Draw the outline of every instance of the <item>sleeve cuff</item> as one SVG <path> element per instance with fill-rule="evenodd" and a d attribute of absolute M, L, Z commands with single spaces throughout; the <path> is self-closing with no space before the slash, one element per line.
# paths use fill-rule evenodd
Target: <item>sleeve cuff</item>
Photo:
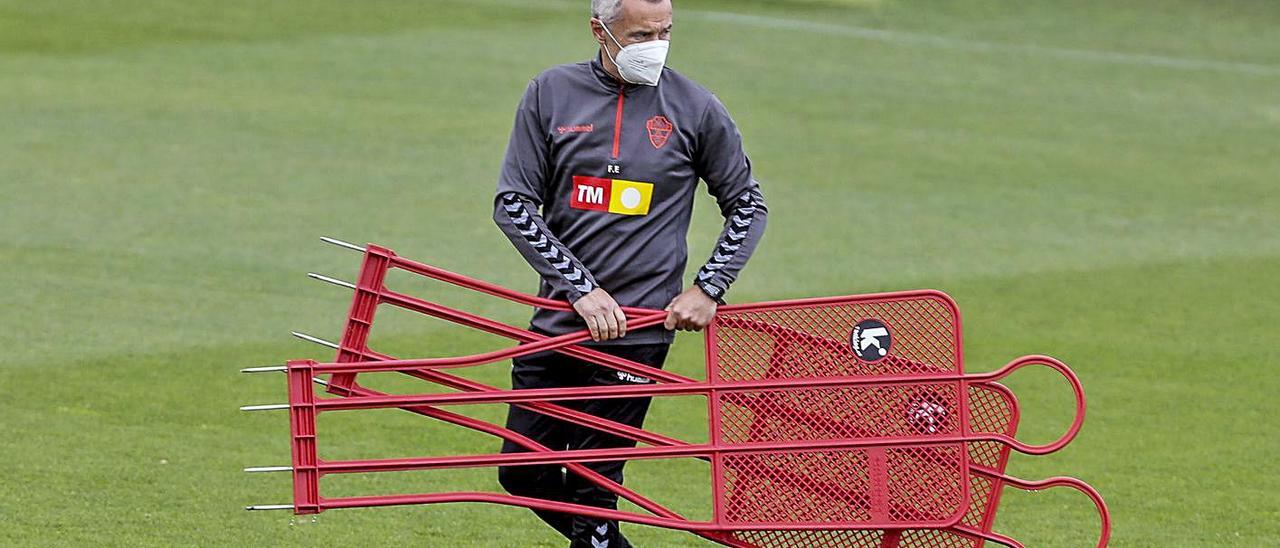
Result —
<path fill-rule="evenodd" d="M 722 305 L 726 304 L 723 298 L 726 290 L 708 282 L 698 282 L 694 284 L 705 294 L 719 304 Z"/>

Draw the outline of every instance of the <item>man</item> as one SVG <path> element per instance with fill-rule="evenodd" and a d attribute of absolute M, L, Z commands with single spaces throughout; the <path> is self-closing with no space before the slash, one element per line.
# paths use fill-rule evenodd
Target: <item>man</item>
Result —
<path fill-rule="evenodd" d="M 676 330 L 700 331 L 712 321 L 716 307 L 749 259 L 765 228 L 767 211 L 737 129 L 723 105 L 708 90 L 665 66 L 672 25 L 671 0 L 593 0 L 590 26 L 600 51 L 593 61 L 553 67 L 531 80 L 520 104 L 498 184 L 494 220 L 542 278 L 539 296 L 571 302 L 576 313 L 536 310 L 531 328 L 544 334 L 558 335 L 587 328 L 598 350 L 661 368 Z M 601 367 L 551 352 L 513 360 L 512 381 L 514 389 L 647 383 L 647 379 Z M 555 465 L 501 467 L 499 481 L 512 494 L 616 509 L 616 496 Z M 630 447 L 635 443 L 591 428 L 579 427 L 512 406 L 506 426 L 555 450 Z M 689 288 L 681 291 L 693 199 L 699 179 L 705 180 L 727 222 L 713 252 Z M 614 522 L 537 511 L 539 517 L 572 541 L 570 546 L 623 548 L 629 545 Z M 633 426 L 641 426 L 649 405 L 649 398 L 566 402 L 567 406 Z M 630 331 L 619 305 L 667 310 L 665 325 Z M 591 463 L 592 470 L 621 483 L 623 462 Z M 506 442 L 503 453 L 523 450 Z"/>

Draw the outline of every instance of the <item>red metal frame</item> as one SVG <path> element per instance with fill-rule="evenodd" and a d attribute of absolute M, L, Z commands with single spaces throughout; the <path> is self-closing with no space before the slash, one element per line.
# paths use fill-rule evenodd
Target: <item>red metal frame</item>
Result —
<path fill-rule="evenodd" d="M 981 548 L 987 541 L 1017 548 L 1023 548 L 1023 544 L 1011 538 L 993 531 L 995 515 L 1004 485 L 1033 490 L 1058 486 L 1067 486 L 1080 490 L 1090 497 L 1099 510 L 1102 521 L 1100 546 L 1106 545 L 1110 535 L 1110 517 L 1104 502 L 1094 489 L 1074 478 L 1055 478 L 1038 482 L 1029 482 L 1010 477 L 1004 473 L 1011 451 L 1009 446 L 992 442 L 969 444 L 971 480 L 974 499 L 963 519 L 953 527 L 941 529 L 867 531 L 863 530 L 767 532 L 766 546 L 836 546 L 852 548 L 876 548 L 910 546 L 934 548 L 941 547 Z M 982 402 L 971 406 L 971 415 L 975 417 L 975 430 L 998 431 L 1012 437 L 1016 432 L 1020 414 L 1016 396 L 1003 385 L 992 383 L 971 386 L 970 401 Z M 746 538 L 738 538 L 749 542 L 755 540 L 746 534 Z"/>
<path fill-rule="evenodd" d="M 1098 494 L 1080 481 L 1061 477 L 1034 484 L 1002 475 L 1009 448 L 1030 454 L 1046 454 L 1062 448 L 1078 434 L 1084 418 L 1084 395 L 1079 379 L 1062 362 L 1041 355 L 1019 359 L 994 372 L 975 376 L 963 374 L 958 310 L 948 296 L 938 292 L 920 291 L 721 307 L 707 335 L 707 381 L 700 381 L 622 359 L 579 345 L 590 337 L 586 332 L 549 337 L 386 289 L 384 282 L 388 270 L 397 268 L 529 306 L 568 311 L 569 304 L 537 298 L 396 256 L 390 249 L 369 245 L 366 252 L 336 364 L 293 360 L 288 366 L 296 514 L 316 513 L 335 508 L 458 502 L 485 502 L 572 513 L 690 531 L 729 546 L 756 546 L 733 536 L 745 531 L 889 530 L 881 545 L 896 546 L 916 530 L 947 530 L 968 538 L 1017 545 L 1015 541 L 989 531 L 1002 485 L 1036 489 L 1060 484 L 1080 489 L 1096 501 L 1104 520 L 1103 546 L 1110 531 L 1107 513 Z M 945 464 L 925 468 L 932 474 L 954 473 L 962 503 L 953 514 L 917 519 L 890 518 L 884 501 L 869 502 L 880 509 L 870 519 L 799 522 L 731 520 L 726 514 L 725 458 L 859 452 L 883 465 L 885 452 L 903 452 L 935 458 L 950 448 L 960 451 Z M 947 369 L 901 358 L 892 366 L 906 372 L 726 380 L 717 346 L 724 329 L 799 340 L 810 348 L 843 349 L 840 341 L 795 331 L 781 324 L 761 323 L 741 316 L 849 306 L 892 306 L 915 299 L 940 303 L 951 315 Z M 950 408 L 959 410 L 958 426 L 943 434 L 859 431 L 851 438 L 735 443 L 726 442 L 721 422 L 725 395 L 805 393 L 820 390 L 843 390 L 842 394 L 897 390 L 906 394 L 921 387 L 954 393 Z M 319 478 L 327 474 L 531 464 L 559 464 L 648 511 L 653 516 L 493 493 L 447 493 L 326 499 L 320 495 Z M 315 421 L 321 411 L 399 408 L 512 441 L 528 449 L 528 453 L 351 461 L 324 461 L 317 456 Z M 1057 441 L 1039 447 L 1022 443 L 1007 432 L 971 432 L 968 395 L 972 389 L 1000 387 L 994 382 L 1030 364 L 1049 367 L 1066 377 L 1074 393 L 1078 413 L 1065 434 Z M 388 304 L 516 340 L 520 346 L 464 357 L 400 360 L 369 350 L 367 342 L 377 305 Z M 627 488 L 608 480 L 581 465 L 586 462 L 679 457 L 700 458 L 712 462 L 714 517 L 710 522 L 693 522 Z M 654 380 L 656 385 L 504 390 L 446 373 L 448 369 L 470 367 L 550 350 Z M 566 400 L 695 394 L 708 398 L 709 443 L 696 444 L 585 414 L 553 403 Z M 603 430 L 650 446 L 625 449 L 553 451 L 504 428 L 444 410 L 443 406 L 508 402 L 572 423 Z M 358 385 L 357 373 L 399 372 L 460 391 L 447 394 L 388 395 Z M 981 524 L 961 523 L 971 514 L 969 484 L 981 477 L 993 486 Z M 1001 444 L 999 467 L 970 466 L 968 448 L 980 443 Z M 666 312 L 625 308 L 631 330 L 664 322 Z M 312 380 L 328 373 L 328 390 L 341 398 L 316 398 Z M 1016 400 L 1009 399 L 1016 427 Z"/>

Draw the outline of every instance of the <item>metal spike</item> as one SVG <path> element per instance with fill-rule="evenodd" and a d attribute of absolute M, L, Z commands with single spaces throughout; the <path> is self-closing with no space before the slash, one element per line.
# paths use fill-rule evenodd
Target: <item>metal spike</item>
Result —
<path fill-rule="evenodd" d="M 248 412 L 261 411 L 286 410 L 290 408 L 290 404 L 268 404 L 266 405 L 252 405 L 240 407 L 240 410 Z"/>
<path fill-rule="evenodd" d="M 240 373 L 256 373 L 279 372 L 283 372 L 287 371 L 287 366 L 267 366 L 265 367 L 256 367 L 241 369 Z"/>
<path fill-rule="evenodd" d="M 286 510 L 293 510 L 294 506 L 290 504 L 283 504 L 279 505 L 260 505 L 246 506 L 244 510 L 251 511 L 263 511 Z"/>
<path fill-rule="evenodd" d="M 313 279 L 349 289 L 355 290 L 357 285 L 348 282 L 330 277 L 315 273 L 308 273 L 307 276 Z"/>
<path fill-rule="evenodd" d="M 335 349 L 339 349 L 340 348 L 338 344 L 299 332 L 294 331 L 290 333 L 296 337 L 303 340 Z"/>
<path fill-rule="evenodd" d="M 268 467 L 252 467 L 244 468 L 243 472 L 250 473 L 261 473 L 284 472 L 292 471 L 294 469 L 290 466 L 272 466 Z"/>
<path fill-rule="evenodd" d="M 327 237 L 321 237 L 322 241 L 362 253 L 366 253 L 366 249 L 351 243 Z"/>
<path fill-rule="evenodd" d="M 316 384 L 327 387 L 329 386 L 329 382 L 327 380 L 317 377 L 313 377 L 313 382 Z"/>

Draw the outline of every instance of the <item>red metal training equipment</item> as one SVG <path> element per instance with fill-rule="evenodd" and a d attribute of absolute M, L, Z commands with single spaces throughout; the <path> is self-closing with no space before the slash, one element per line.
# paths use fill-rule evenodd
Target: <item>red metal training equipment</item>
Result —
<path fill-rule="evenodd" d="M 687 531 L 731 547 L 817 546 L 918 547 L 980 546 L 988 541 L 1019 547 L 1021 543 L 991 530 L 1002 489 L 1006 485 L 1031 491 L 1061 485 L 1082 491 L 1095 503 L 1102 520 L 1099 547 L 1108 544 L 1111 523 L 1105 503 L 1094 489 L 1074 477 L 1028 482 L 1004 474 L 1011 449 L 1038 456 L 1059 450 L 1075 438 L 1084 421 L 1085 399 L 1080 381 L 1065 364 L 1045 356 L 1023 357 L 990 374 L 964 374 L 959 313 L 952 299 L 937 291 L 919 291 L 723 306 L 706 332 L 706 379 L 698 380 L 619 358 L 579 345 L 590 338 L 586 331 L 550 337 L 387 289 L 383 281 L 390 269 L 399 269 L 525 305 L 567 311 L 569 304 L 530 296 L 403 258 L 381 246 L 345 246 L 365 252 L 357 284 L 344 284 L 355 292 L 335 364 L 292 360 L 287 366 L 292 441 L 295 514 L 312 514 L 335 508 L 466 502 L 482 502 L 572 513 Z M 326 498 L 319 493 L 323 475 L 556 463 L 649 512 L 644 514 L 486 492 Z M 397 408 L 509 440 L 527 449 L 526 453 L 339 461 L 319 459 L 315 417 L 324 411 Z M 470 356 L 404 360 L 369 350 L 368 339 L 378 305 L 394 306 L 518 341 L 518 346 Z M 710 463 L 712 520 L 695 522 L 588 469 L 583 462 L 672 458 L 698 458 Z M 651 381 L 645 385 L 505 390 L 453 375 L 447 370 L 477 366 L 551 350 Z M 1032 446 L 1014 439 L 1019 415 L 1016 397 L 997 381 L 1027 366 L 1043 366 L 1062 374 L 1073 390 L 1077 414 L 1064 436 L 1048 445 Z M 558 405 L 563 400 L 636 397 L 701 396 L 707 401 L 708 442 L 695 443 L 604 419 Z M 521 406 L 571 423 L 637 441 L 644 446 L 622 449 L 552 450 L 500 426 L 448 411 L 447 407 L 489 403 Z M 387 395 L 358 384 L 357 374 L 399 372 L 457 392 Z M 663 323 L 666 312 L 624 307 L 630 330 Z M 318 398 L 313 383 L 323 383 L 336 398 Z"/>

